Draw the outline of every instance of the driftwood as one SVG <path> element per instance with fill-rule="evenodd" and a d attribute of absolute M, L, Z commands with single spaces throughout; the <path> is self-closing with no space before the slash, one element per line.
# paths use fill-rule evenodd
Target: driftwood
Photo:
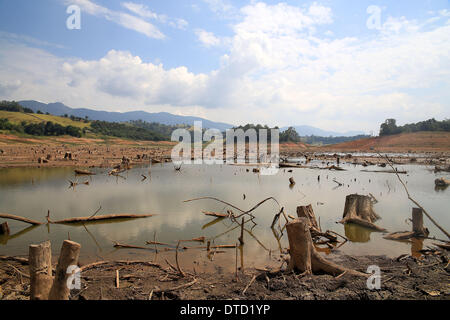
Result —
<path fill-rule="evenodd" d="M 12 215 L 10 214 L 0 213 L 0 218 L 2 218 L 14 220 L 23 222 L 28 223 L 34 225 L 40 225 L 44 223 L 33 220 L 25 218 L 18 216 Z"/>
<path fill-rule="evenodd" d="M 307 218 L 299 218 L 286 224 L 286 229 L 288 234 L 290 259 L 288 270 L 293 270 L 295 269 L 304 274 L 322 273 L 330 274 L 334 276 L 339 276 L 345 272 L 350 275 L 367 277 L 368 275 L 360 272 L 342 267 L 331 262 L 323 258 L 316 250 L 313 243 L 310 231 L 309 222 Z"/>
<path fill-rule="evenodd" d="M 51 245 L 49 241 L 48 241 L 38 245 L 29 245 L 29 258 L 30 280 L 30 300 L 48 300 L 49 295 L 51 287 L 53 282 L 52 269 L 52 264 Z"/>
<path fill-rule="evenodd" d="M 407 171 L 396 171 L 396 172 L 392 170 L 362 170 L 359 172 L 374 173 L 394 173 L 403 174 L 407 174 Z"/>
<path fill-rule="evenodd" d="M 435 166 L 434 172 L 436 173 L 441 172 L 450 172 L 450 165 L 447 167 L 443 167 Z"/>
<path fill-rule="evenodd" d="M 444 178 L 439 178 L 435 180 L 435 183 L 436 187 L 448 187 L 446 186 L 450 185 L 450 180 L 448 180 Z"/>
<path fill-rule="evenodd" d="M 114 247 L 117 248 L 134 249 L 151 250 L 153 251 L 155 249 L 146 247 L 132 245 L 122 244 L 114 241 Z"/>
<path fill-rule="evenodd" d="M 413 230 L 409 232 L 408 231 L 402 232 L 397 232 L 386 235 L 384 238 L 390 240 L 407 240 L 413 238 L 424 238 L 428 237 L 429 233 L 428 229 L 423 226 L 423 213 L 422 209 L 418 208 L 412 208 L 412 216 Z"/>
<path fill-rule="evenodd" d="M 356 194 L 352 194 L 347 196 L 344 210 L 343 219 L 339 222 L 343 224 L 350 223 L 357 224 L 374 230 L 382 232 L 387 230 L 374 224 L 380 217 L 375 213 L 372 207 L 372 202 L 370 197 Z"/>
<path fill-rule="evenodd" d="M 25 265 L 28 264 L 29 264 L 29 260 L 26 258 L 10 256 L 0 256 L 0 261 L 13 261 L 18 262 Z"/>
<path fill-rule="evenodd" d="M 86 170 L 75 169 L 74 171 L 76 175 L 96 175 L 96 174 L 90 171 Z"/>
<path fill-rule="evenodd" d="M 9 235 L 10 233 L 10 231 L 9 226 L 7 222 L 3 222 L 5 223 L 0 224 L 0 235 Z"/>
<path fill-rule="evenodd" d="M 155 216 L 152 214 L 108 214 L 110 215 L 105 215 L 86 217 L 80 217 L 72 218 L 56 221 L 52 221 L 49 216 L 50 215 L 47 215 L 47 219 L 48 223 L 55 224 L 62 224 L 81 223 L 85 223 L 105 220 L 124 219 L 134 219 L 145 218 Z"/>
<path fill-rule="evenodd" d="M 217 212 L 201 211 L 207 216 L 211 216 L 219 218 L 225 218 L 229 217 L 229 214 L 217 213 Z"/>
<path fill-rule="evenodd" d="M 77 266 L 81 247 L 81 245 L 75 242 L 69 240 L 65 240 L 62 246 L 55 274 L 55 278 L 49 294 L 49 300 L 69 300 L 70 289 L 67 284 L 70 274 L 66 272 L 70 266 Z"/>
<path fill-rule="evenodd" d="M 409 200 L 415 204 L 418 207 L 423 210 L 423 212 L 434 225 L 441 230 L 450 240 L 450 234 L 432 218 L 430 214 L 415 200 L 412 198 L 406 185 L 400 177 L 397 171 L 394 167 L 391 160 L 386 156 L 386 160 L 387 160 L 389 165 L 395 172 L 397 177 L 404 188 Z"/>

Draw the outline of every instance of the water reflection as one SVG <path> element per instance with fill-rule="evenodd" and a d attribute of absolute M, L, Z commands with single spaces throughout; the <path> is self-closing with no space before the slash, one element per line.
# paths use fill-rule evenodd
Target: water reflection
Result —
<path fill-rule="evenodd" d="M 344 227 L 345 231 L 345 235 L 350 241 L 358 243 L 365 243 L 370 241 L 370 235 L 375 231 L 359 225 L 351 223 L 347 223 Z"/>
<path fill-rule="evenodd" d="M 240 235 L 240 226 L 229 219 L 213 219 L 204 215 L 201 211 L 222 212 L 235 209 L 216 201 L 203 201 L 184 203 L 184 200 L 208 196 L 222 199 L 244 210 L 248 210 L 264 199 L 274 197 L 278 202 L 269 201 L 252 211 L 253 223 L 245 224 L 245 245 L 239 250 L 241 267 L 269 265 L 276 258 L 276 253 L 287 247 L 287 236 L 277 223 L 274 229 L 269 228 L 276 214 L 284 207 L 287 215 L 295 216 L 297 206 L 311 204 L 323 230 L 332 230 L 345 235 L 350 241 L 338 250 L 344 253 L 361 254 L 384 254 L 392 256 L 419 251 L 420 244 L 416 242 L 398 243 L 384 239 L 378 234 L 357 225 L 341 225 L 336 223 L 342 216 L 346 196 L 353 193 L 366 194 L 372 193 L 379 201 L 373 208 L 382 218 L 378 225 L 391 231 L 402 230 L 408 227 L 405 222 L 410 216 L 412 206 L 394 174 L 360 172 L 361 167 L 341 164 L 347 171 L 333 171 L 319 172 L 315 169 L 294 169 L 290 172 L 280 171 L 276 176 L 264 176 L 253 173 L 251 168 L 232 166 L 184 166 L 181 171 L 175 171 L 171 164 L 160 164 L 150 167 L 137 167 L 123 174 L 123 177 L 108 176 L 106 169 L 92 169 L 97 175 L 87 178 L 89 185 L 80 185 L 68 190 L 68 180 L 77 181 L 72 168 L 0 169 L 0 211 L 43 221 L 49 209 L 54 220 L 60 220 L 73 217 L 90 216 L 101 205 L 103 214 L 121 213 L 158 214 L 145 220 L 99 221 L 87 224 L 28 227 L 19 222 L 9 221 L 12 236 L 0 236 L 0 254 L 13 255 L 27 255 L 29 244 L 51 240 L 56 254 L 63 240 L 70 234 L 71 239 L 82 244 L 82 255 L 84 259 L 111 258 L 156 259 L 141 250 L 117 250 L 113 248 L 113 241 L 144 247 L 157 233 L 158 241 L 175 245 L 179 239 L 189 239 L 204 236 L 216 244 L 236 244 Z M 410 173 L 404 178 L 412 195 L 445 227 L 450 226 L 450 216 L 446 213 L 450 198 L 448 190 L 434 190 L 435 174 L 423 166 L 401 166 L 401 170 L 406 170 Z M 219 263 L 230 270 L 235 269 L 235 249 L 226 249 L 224 253 L 216 253 L 213 258 L 215 266 Z M 200 261 L 208 256 L 206 250 L 186 250 L 180 258 Z M 439 237 L 439 231 L 426 219 L 425 224 L 433 235 Z M 292 188 L 289 184 L 290 176 L 297 182 Z M 336 189 L 334 180 L 341 182 L 342 186 Z M 331 248 L 324 248 L 324 252 L 331 252 Z M 312 161 L 310 165 L 321 165 Z M 85 177 L 77 182 L 85 182 Z"/>

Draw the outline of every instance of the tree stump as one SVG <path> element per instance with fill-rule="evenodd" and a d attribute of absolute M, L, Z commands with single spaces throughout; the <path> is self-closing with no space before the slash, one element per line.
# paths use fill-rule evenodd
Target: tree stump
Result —
<path fill-rule="evenodd" d="M 7 222 L 3 222 L 5 223 L 0 224 L 0 235 L 9 235 L 10 231 L 9 226 Z"/>
<path fill-rule="evenodd" d="M 360 225 L 381 232 L 386 231 L 386 229 L 377 226 L 373 223 L 381 218 L 374 211 L 372 205 L 371 197 L 362 195 L 353 194 L 347 196 L 344 210 L 343 219 L 339 222 L 344 224 L 348 223 L 352 223 Z"/>
<path fill-rule="evenodd" d="M 422 209 L 418 208 L 412 208 L 412 221 L 413 225 L 412 227 L 413 231 L 395 232 L 387 235 L 383 238 L 390 240 L 407 240 L 413 238 L 423 238 L 428 237 L 429 233 L 428 229 L 424 227 L 423 222 L 423 213 Z"/>
<path fill-rule="evenodd" d="M 290 258 L 289 269 L 291 270 L 295 269 L 304 274 L 323 273 L 329 274 L 336 276 L 343 274 L 345 272 L 350 275 L 367 277 L 368 275 L 360 272 L 342 267 L 331 262 L 323 258 L 316 250 L 313 244 L 308 219 L 306 218 L 298 218 L 286 224 L 290 249 L 289 248 Z"/>
<path fill-rule="evenodd" d="M 52 286 L 53 281 L 52 272 L 52 262 L 51 245 L 49 241 L 48 241 L 38 245 L 29 245 L 29 257 L 30 279 L 30 300 L 47 300 L 49 296 L 50 290 Z"/>
<path fill-rule="evenodd" d="M 70 266 L 75 266 L 78 264 L 78 260 L 81 247 L 81 245 L 75 242 L 66 239 L 63 243 L 60 254 L 57 267 L 56 266 L 55 278 L 49 294 L 49 300 L 69 300 L 70 289 L 67 283 L 67 281 L 70 275 L 67 271 Z"/>
<path fill-rule="evenodd" d="M 298 206 L 297 209 L 297 216 L 300 218 L 307 218 L 309 224 L 311 235 L 313 239 L 313 240 L 317 240 L 321 237 L 322 237 L 326 238 L 332 242 L 337 242 L 337 237 L 329 233 L 328 231 L 324 233 L 321 229 L 317 222 L 311 203 L 310 205 L 306 206 Z"/>

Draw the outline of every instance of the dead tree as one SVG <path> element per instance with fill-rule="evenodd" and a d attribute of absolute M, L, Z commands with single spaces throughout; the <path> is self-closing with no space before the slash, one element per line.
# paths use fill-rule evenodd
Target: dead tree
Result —
<path fill-rule="evenodd" d="M 424 227 L 423 222 L 423 213 L 422 209 L 418 208 L 412 208 L 412 221 L 413 225 L 412 227 L 412 231 L 396 232 L 387 235 L 383 238 L 390 240 L 407 240 L 413 238 L 423 238 L 428 237 L 429 233 L 428 229 Z"/>
<path fill-rule="evenodd" d="M 69 300 L 70 289 L 67 283 L 70 275 L 68 272 L 68 268 L 71 266 L 77 266 L 81 245 L 75 242 L 66 239 L 63 243 L 60 254 L 57 267 L 56 266 L 55 278 L 49 294 L 49 300 Z"/>
<path fill-rule="evenodd" d="M 381 218 L 374 211 L 372 206 L 373 204 L 370 197 L 362 195 L 353 194 L 347 196 L 344 210 L 343 219 L 339 222 L 343 224 L 350 223 L 357 224 L 374 230 L 382 232 L 386 230 L 373 223 Z"/>
<path fill-rule="evenodd" d="M 30 300 L 47 300 L 49 296 L 50 290 L 52 286 L 53 281 L 52 272 L 52 264 L 51 245 L 49 241 L 48 241 L 38 245 L 29 245 L 29 256 L 30 280 Z"/>
<path fill-rule="evenodd" d="M 323 273 L 330 274 L 334 276 L 337 276 L 345 273 L 350 275 L 367 277 L 367 274 L 366 274 L 337 265 L 323 258 L 316 250 L 313 244 L 308 218 L 298 218 L 286 224 L 286 229 L 288 234 L 290 259 L 288 270 L 296 270 L 304 274 Z"/>

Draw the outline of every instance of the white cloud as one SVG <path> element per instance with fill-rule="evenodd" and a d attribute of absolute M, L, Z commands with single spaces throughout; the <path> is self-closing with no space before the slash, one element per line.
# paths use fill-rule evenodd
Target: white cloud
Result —
<path fill-rule="evenodd" d="M 170 18 L 166 15 L 156 13 L 150 10 L 146 5 L 130 2 L 125 2 L 121 5 L 133 13 L 145 19 L 153 19 L 158 21 L 162 23 L 165 23 L 172 27 L 185 30 L 188 25 L 188 23 L 186 20 L 177 18 L 178 19 L 174 19 Z"/>
<path fill-rule="evenodd" d="M 200 29 L 196 29 L 195 33 L 198 39 L 204 46 L 208 47 L 212 47 L 220 45 L 221 41 L 218 37 L 215 36 L 212 32 L 208 32 L 204 30 Z"/>
<path fill-rule="evenodd" d="M 143 34 L 150 38 L 161 39 L 165 38 L 164 34 L 156 27 L 152 24 L 142 19 L 132 15 L 122 12 L 118 11 L 114 11 L 107 8 L 99 5 L 89 0 L 68 0 L 67 3 L 70 4 L 74 4 L 80 6 L 81 10 L 86 13 L 100 17 L 113 22 L 122 26 L 126 28 Z"/>
<path fill-rule="evenodd" d="M 403 18 L 389 18 L 378 36 L 365 39 L 349 38 L 323 38 L 313 30 L 319 26 L 329 27 L 333 20 L 332 12 L 327 8 L 314 4 L 306 9 L 283 4 L 271 5 L 255 2 L 241 9 L 242 19 L 232 27 L 234 34 L 227 44 L 228 52 L 221 59 L 219 68 L 208 73 L 195 74 L 184 67 L 166 69 L 163 65 L 146 62 L 131 53 L 112 50 L 99 60 L 65 59 L 54 57 L 44 51 L 25 47 L 4 46 L 0 47 L 0 56 L 7 57 L 0 65 L 0 82 L 9 83 L 20 80 L 22 85 L 8 96 L 17 99 L 36 99 L 44 101 L 62 101 L 74 107 L 92 107 L 101 106 L 107 109 L 131 110 L 147 106 L 149 111 L 166 111 L 181 114 L 194 113 L 213 120 L 234 123 L 258 122 L 273 125 L 307 124 L 344 131 L 353 130 L 376 130 L 381 122 L 390 116 L 404 121 L 416 121 L 432 117 L 441 118 L 448 117 L 450 96 L 450 25 L 431 24 L 423 29 L 423 24 Z M 198 39 L 206 45 L 217 45 L 224 40 L 204 30 L 197 30 Z"/>

